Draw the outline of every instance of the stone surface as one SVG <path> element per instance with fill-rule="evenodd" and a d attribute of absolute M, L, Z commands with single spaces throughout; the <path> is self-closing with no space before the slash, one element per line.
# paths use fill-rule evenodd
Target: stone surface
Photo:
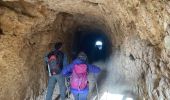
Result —
<path fill-rule="evenodd" d="M 0 77 L 0 100 L 34 100 L 39 99 L 42 94 L 45 91 L 47 83 L 47 75 L 44 68 L 43 57 L 46 52 L 48 52 L 56 41 L 62 41 L 66 44 L 64 50 L 70 56 L 71 41 L 72 42 L 75 30 L 80 26 L 103 29 L 112 42 L 113 48 L 112 56 L 105 62 L 96 62 L 103 69 L 102 73 L 98 76 L 98 82 L 100 97 L 105 92 L 115 93 L 127 95 L 139 100 L 170 100 L 170 82 L 169 78 L 170 62 L 169 40 L 170 30 L 169 26 L 170 24 L 170 2 L 167 0 L 103 0 L 30 0 L 1 0 L 0 3 Z M 93 78 L 94 77 L 90 76 L 91 83 L 90 85 L 92 92 L 89 97 L 90 99 L 96 93 L 94 89 Z"/>
<path fill-rule="evenodd" d="M 165 47 L 166 49 L 170 50 L 170 36 L 166 36 L 164 39 Z"/>

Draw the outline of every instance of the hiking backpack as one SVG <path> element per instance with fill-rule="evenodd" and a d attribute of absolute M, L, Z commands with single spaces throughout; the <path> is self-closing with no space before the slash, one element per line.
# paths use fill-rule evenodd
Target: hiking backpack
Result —
<path fill-rule="evenodd" d="M 59 74 L 61 71 L 61 66 L 62 68 L 61 63 L 61 59 L 59 54 L 51 53 L 48 58 L 48 61 L 49 69 L 48 69 L 50 74 L 53 75 Z"/>
<path fill-rule="evenodd" d="M 75 89 L 81 90 L 85 88 L 86 88 L 88 82 L 87 75 L 87 65 L 85 64 L 78 64 L 74 65 L 74 66 L 70 79 L 70 83 L 72 88 Z"/>

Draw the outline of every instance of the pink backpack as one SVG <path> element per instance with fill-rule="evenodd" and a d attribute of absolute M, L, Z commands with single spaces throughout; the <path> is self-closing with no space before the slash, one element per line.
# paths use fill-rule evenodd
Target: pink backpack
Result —
<path fill-rule="evenodd" d="M 88 82 L 87 77 L 87 65 L 85 64 L 78 64 L 80 65 L 75 65 L 73 69 L 72 74 L 70 80 L 71 87 L 74 89 L 82 90 L 82 89 L 86 88 Z"/>
<path fill-rule="evenodd" d="M 59 58 L 55 55 L 51 55 L 49 59 L 48 60 L 49 67 L 50 73 L 51 75 L 55 75 L 60 73 L 61 71 L 59 60 Z"/>

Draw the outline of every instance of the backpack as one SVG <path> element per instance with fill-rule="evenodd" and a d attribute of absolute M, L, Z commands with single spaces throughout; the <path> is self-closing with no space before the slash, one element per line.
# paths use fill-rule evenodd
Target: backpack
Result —
<path fill-rule="evenodd" d="M 87 65 L 85 64 L 78 64 L 74 65 L 74 66 L 70 79 L 70 83 L 72 88 L 75 89 L 81 90 L 85 88 L 86 88 L 88 82 L 87 77 Z"/>
<path fill-rule="evenodd" d="M 51 56 L 48 57 L 49 71 L 51 75 L 55 75 L 60 73 L 61 71 L 61 62 L 60 58 L 58 54 L 53 53 L 49 55 Z"/>

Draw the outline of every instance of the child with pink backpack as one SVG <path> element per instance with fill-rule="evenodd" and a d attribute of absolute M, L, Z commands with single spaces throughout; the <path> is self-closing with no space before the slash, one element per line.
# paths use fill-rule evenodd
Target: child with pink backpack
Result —
<path fill-rule="evenodd" d="M 87 57 L 85 53 L 84 52 L 80 52 L 78 55 L 78 56 L 72 63 L 67 66 L 62 70 L 62 74 L 65 76 L 70 76 L 70 85 L 71 91 L 75 99 L 76 100 L 87 100 L 88 93 L 89 89 L 88 80 L 87 76 L 89 72 L 95 73 L 99 73 L 101 71 L 100 68 L 94 65 L 91 65 L 87 63 Z"/>

